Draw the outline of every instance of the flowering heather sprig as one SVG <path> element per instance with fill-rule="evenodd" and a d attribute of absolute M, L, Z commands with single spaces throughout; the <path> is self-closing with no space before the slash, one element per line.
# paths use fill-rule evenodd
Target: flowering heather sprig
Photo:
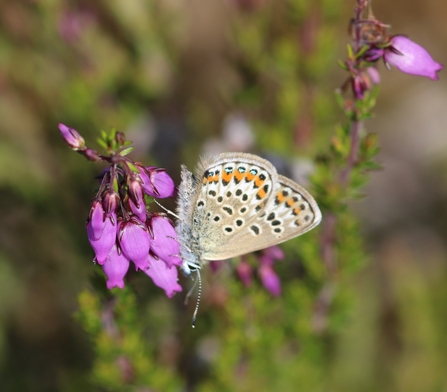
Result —
<path fill-rule="evenodd" d="M 436 62 L 424 48 L 402 35 L 388 35 L 387 31 L 389 27 L 376 19 L 369 7 L 367 18 L 363 18 L 362 14 L 369 2 L 360 0 L 356 10 L 356 15 L 352 22 L 351 27 L 353 42 L 348 47 L 348 58 L 341 66 L 351 74 L 348 80 L 343 86 L 342 91 L 350 84 L 353 96 L 357 99 L 363 100 L 365 93 L 375 85 L 379 83 L 379 79 L 373 80 L 370 70 L 374 69 L 376 74 L 377 62 L 382 59 L 389 70 L 392 66 L 407 74 L 424 76 L 434 80 L 438 80 L 438 73 L 443 67 L 440 63 Z"/>
<path fill-rule="evenodd" d="M 108 136 L 104 131 L 99 142 L 107 151 L 108 155 L 103 155 L 92 149 L 86 147 L 84 139 L 75 129 L 59 123 L 59 129 L 62 136 L 71 149 L 83 155 L 92 162 L 106 162 L 109 166 L 103 171 L 98 192 L 92 202 L 90 213 L 87 222 L 87 233 L 89 241 L 95 253 L 95 261 L 102 267 L 107 279 L 107 288 L 124 287 L 124 278 L 132 261 L 137 271 L 141 270 L 153 280 L 154 284 L 164 289 L 169 298 L 182 289 L 178 282 L 178 272 L 176 266 L 180 265 L 179 246 L 172 222 L 162 213 L 152 213 L 147 210 L 148 196 L 158 198 L 173 197 L 175 189 L 174 182 L 164 169 L 153 167 L 146 167 L 139 163 L 134 162 L 127 156 L 132 150 L 123 133 L 113 131 Z"/>

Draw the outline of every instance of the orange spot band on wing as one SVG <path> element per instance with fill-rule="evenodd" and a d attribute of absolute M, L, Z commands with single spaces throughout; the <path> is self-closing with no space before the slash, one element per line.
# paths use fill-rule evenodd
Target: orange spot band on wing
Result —
<path fill-rule="evenodd" d="M 248 172 L 246 176 L 246 181 L 252 181 L 256 176 L 250 172 Z"/>
<path fill-rule="evenodd" d="M 282 192 L 278 192 L 278 194 L 276 195 L 278 202 L 278 203 L 282 203 L 286 198 Z"/>
<path fill-rule="evenodd" d="M 256 176 L 255 181 L 255 185 L 256 187 L 260 187 L 264 182 L 265 181 L 258 176 L 260 175 Z"/>
<path fill-rule="evenodd" d="M 203 185 L 206 185 L 208 181 L 208 179 L 205 175 L 205 177 L 203 177 Z"/>
<path fill-rule="evenodd" d="M 234 175 L 236 179 L 238 182 L 242 181 L 242 180 L 246 175 L 246 173 L 241 173 L 237 170 L 236 170 Z"/>
<path fill-rule="evenodd" d="M 296 216 L 297 215 L 301 212 L 301 209 L 298 207 L 297 207 L 295 208 L 294 208 L 293 212 Z"/>
<path fill-rule="evenodd" d="M 293 198 L 294 197 L 290 197 L 286 202 L 286 204 L 288 207 L 292 207 L 294 205 L 295 201 Z"/>
<path fill-rule="evenodd" d="M 234 173 L 233 172 L 229 173 L 226 173 L 225 170 L 222 174 L 222 177 L 225 182 L 229 183 L 233 177 Z"/>
<path fill-rule="evenodd" d="M 266 196 L 266 192 L 263 188 L 261 189 L 257 192 L 257 195 L 258 199 L 261 199 L 265 197 Z"/>

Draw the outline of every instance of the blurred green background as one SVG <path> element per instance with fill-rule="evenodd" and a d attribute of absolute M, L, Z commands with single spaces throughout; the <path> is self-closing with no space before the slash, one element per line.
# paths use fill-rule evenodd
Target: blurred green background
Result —
<path fill-rule="evenodd" d="M 135 143 L 134 159 L 165 167 L 178 184 L 180 163 L 193 167 L 201 152 L 244 149 L 260 153 L 280 162 L 295 162 L 287 173 L 301 176 L 312 170 L 311 159 L 327 146 L 335 125 L 344 119 L 331 94 L 346 78 L 335 62 L 343 59 L 354 2 L 287 0 L 158 0 L 110 1 L 4 0 L 0 2 L 0 184 L 0 204 L 3 209 L 0 228 L 0 391 L 159 390 L 406 391 L 447 391 L 447 152 L 447 80 L 441 71 L 439 83 L 382 69 L 382 85 L 374 118 L 367 123 L 368 130 L 379 134 L 383 170 L 373 173 L 364 199 L 350 203 L 359 220 L 368 260 L 364 268 L 355 267 L 341 283 L 350 287 L 327 333 L 311 327 L 314 300 L 324 278 L 319 265 L 313 267 L 320 280 L 303 280 L 310 290 L 302 288 L 299 277 L 284 284 L 284 298 L 272 299 L 258 284 L 246 289 L 225 274 L 205 276 L 203 314 L 195 331 L 190 330 L 191 305 L 183 308 L 183 293 L 170 302 L 147 279 L 131 276 L 132 288 L 137 294 L 135 320 L 147 322 L 141 333 L 149 343 L 157 387 L 132 385 L 123 390 L 101 381 L 101 375 L 112 380 L 115 369 L 99 369 L 96 361 L 99 343 L 73 318 L 79 307 L 77 297 L 82 290 L 93 287 L 92 253 L 86 237 L 85 223 L 99 168 L 71 152 L 60 138 L 56 123 L 61 122 L 77 129 L 94 149 L 99 129 L 117 128 Z M 375 17 L 427 48 L 436 60 L 447 65 L 447 3 L 441 0 L 412 1 L 373 1 Z M 247 141 L 231 138 L 231 126 L 249 127 Z M 238 306 L 240 297 L 250 301 L 254 315 Z M 288 274 L 289 260 L 278 267 L 283 276 Z M 274 315 L 287 308 L 286 324 Z M 306 236 L 296 243 L 305 248 Z M 174 210 L 173 200 L 164 204 Z"/>

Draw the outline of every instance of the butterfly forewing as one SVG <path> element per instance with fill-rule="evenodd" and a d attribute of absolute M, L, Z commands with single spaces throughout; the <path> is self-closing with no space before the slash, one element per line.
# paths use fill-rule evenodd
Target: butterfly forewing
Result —
<path fill-rule="evenodd" d="M 211 260 L 223 259 L 240 255 L 244 253 L 245 245 L 234 239 L 240 237 L 242 233 L 248 230 L 257 230 L 251 224 L 261 215 L 271 197 L 274 185 L 277 181 L 277 174 L 275 169 L 267 160 L 248 154 L 234 153 L 236 154 L 226 154 L 224 159 L 204 161 L 198 173 L 201 179 L 201 187 L 195 202 L 195 211 L 193 215 L 193 236 L 199 238 L 202 251 L 202 259 Z"/>

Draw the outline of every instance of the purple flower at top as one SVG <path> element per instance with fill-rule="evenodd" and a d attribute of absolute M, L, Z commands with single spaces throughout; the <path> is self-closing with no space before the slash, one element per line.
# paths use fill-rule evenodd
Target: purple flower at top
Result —
<path fill-rule="evenodd" d="M 106 218 L 101 202 L 97 200 L 93 201 L 89 219 L 87 225 L 87 232 L 89 241 L 95 253 L 95 260 L 101 265 L 104 263 L 112 248 L 116 241 L 117 227 L 116 220 L 116 216 L 113 212 L 110 217 Z"/>
<path fill-rule="evenodd" d="M 430 54 L 422 47 L 404 36 L 396 36 L 392 37 L 390 46 L 385 50 L 384 59 L 386 63 L 397 68 L 402 72 L 414 75 L 423 76 L 427 77 L 433 80 L 438 80 L 438 73 L 443 67 L 440 63 L 434 61 Z"/>
<path fill-rule="evenodd" d="M 167 296 L 170 298 L 177 292 L 181 292 L 182 288 L 178 282 L 178 272 L 177 268 L 173 267 L 169 268 L 164 261 L 150 254 L 149 253 L 150 268 L 144 270 L 143 272 L 150 277 L 153 281 L 155 285 L 165 290 Z"/>
<path fill-rule="evenodd" d="M 75 129 L 67 127 L 67 126 L 61 123 L 58 126 L 62 136 L 67 144 L 74 150 L 78 150 L 86 148 L 85 147 L 85 142 L 83 138 Z"/>

